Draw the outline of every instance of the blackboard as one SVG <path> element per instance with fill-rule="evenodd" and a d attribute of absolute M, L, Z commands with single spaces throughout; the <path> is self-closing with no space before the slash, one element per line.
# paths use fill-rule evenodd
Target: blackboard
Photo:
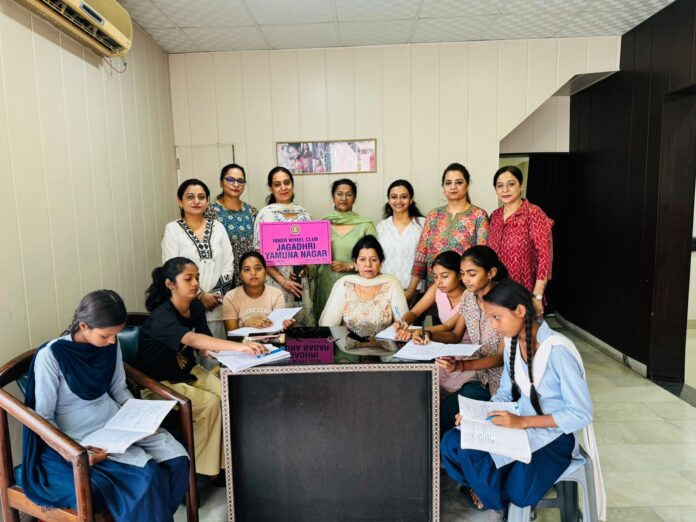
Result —
<path fill-rule="evenodd" d="M 235 520 L 254 522 L 373 521 L 405 521 L 422 522 L 431 520 L 433 511 L 433 472 L 432 373 L 421 371 L 381 371 L 247 375 L 229 376 L 228 391 Z"/>

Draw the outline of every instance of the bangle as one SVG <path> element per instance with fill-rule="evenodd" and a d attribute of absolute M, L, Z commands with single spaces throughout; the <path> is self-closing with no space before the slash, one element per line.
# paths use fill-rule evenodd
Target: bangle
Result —
<path fill-rule="evenodd" d="M 543 294 L 533 294 L 534 299 L 541 301 L 543 301 Z"/>

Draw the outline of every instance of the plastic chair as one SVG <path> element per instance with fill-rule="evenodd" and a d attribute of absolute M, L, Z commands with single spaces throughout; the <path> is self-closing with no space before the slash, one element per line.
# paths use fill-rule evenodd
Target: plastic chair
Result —
<path fill-rule="evenodd" d="M 554 486 L 557 498 L 541 499 L 534 509 L 557 508 L 561 511 L 561 522 L 575 522 L 581 520 L 585 522 L 594 522 L 598 521 L 593 471 L 593 465 L 591 460 L 584 450 L 580 446 L 581 459 L 574 459 L 564 473 L 558 480 Z M 510 503 L 508 509 L 507 522 L 527 522 L 531 520 L 532 506 L 520 507 Z M 578 510 L 578 492 L 577 485 L 581 485 L 583 494 L 583 505 L 582 514 Z"/>
<path fill-rule="evenodd" d="M 68 521 L 91 522 L 96 519 L 92 506 L 90 472 L 87 450 L 6 391 L 4 387 L 16 381 L 26 374 L 36 348 L 19 355 L 0 368 L 0 501 L 2 505 L 2 517 L 5 522 L 19 522 L 19 512 L 27 513 L 44 521 Z M 75 485 L 77 510 L 59 508 L 49 509 L 40 507 L 26 497 L 14 469 L 8 419 L 8 414 L 33 431 L 50 447 L 72 464 Z M 187 493 L 187 521 L 198 522 L 197 494 L 195 483 L 195 465 L 193 447 L 192 412 L 190 402 L 187 398 L 125 364 L 126 377 L 139 386 L 146 388 L 165 399 L 177 401 L 185 446 L 190 454 L 189 485 Z M 97 520 L 113 520 L 107 512 L 97 515 Z"/>

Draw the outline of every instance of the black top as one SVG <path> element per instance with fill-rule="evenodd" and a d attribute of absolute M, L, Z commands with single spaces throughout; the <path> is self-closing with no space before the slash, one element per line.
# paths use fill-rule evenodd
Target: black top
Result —
<path fill-rule="evenodd" d="M 200 301 L 194 300 L 190 307 L 190 318 L 186 318 L 179 313 L 169 300 L 155 309 L 140 330 L 136 366 L 147 375 L 159 381 L 183 382 L 196 380 L 190 372 L 196 362 L 193 349 L 181 343 L 183 336 L 192 331 L 207 335 L 212 335 L 207 324 L 204 307 Z"/>

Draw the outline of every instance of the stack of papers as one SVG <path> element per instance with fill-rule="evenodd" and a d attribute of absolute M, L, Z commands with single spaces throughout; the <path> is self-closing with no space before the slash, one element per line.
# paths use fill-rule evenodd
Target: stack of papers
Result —
<path fill-rule="evenodd" d="M 384 330 L 376 334 L 376 339 L 381 340 L 398 341 L 396 338 L 396 330 L 393 325 L 392 325 Z M 419 329 L 418 327 L 415 327 L 407 329 L 413 332 Z M 399 341 L 402 342 L 404 341 Z"/>
<path fill-rule="evenodd" d="M 249 368 L 290 358 L 291 354 L 287 351 L 273 346 L 269 344 L 263 344 L 270 351 L 265 354 L 256 355 L 233 352 L 219 352 L 213 355 L 219 362 L 228 368 L 235 374 Z"/>
<path fill-rule="evenodd" d="M 102 428 L 91 433 L 79 443 L 83 446 L 91 446 L 103 449 L 108 453 L 118 454 L 123 453 L 134 443 L 155 433 L 166 416 L 177 403 L 173 400 L 145 400 L 130 398 Z"/>
<path fill-rule="evenodd" d="M 283 321 L 291 319 L 300 311 L 302 307 L 297 307 L 293 308 L 281 308 L 273 310 L 268 317 L 273 323 L 270 327 L 261 328 L 243 327 L 227 332 L 229 336 L 240 337 L 244 337 L 251 334 L 270 333 L 275 333 L 283 330 Z"/>
<path fill-rule="evenodd" d="M 516 402 L 488 402 L 469 399 L 460 395 L 458 399 L 462 420 L 459 427 L 461 432 L 461 449 L 474 449 L 500 455 L 526 463 L 531 462 L 531 451 L 527 434 L 525 430 L 497 426 L 487 419 L 490 411 L 508 411 L 519 416 L 519 408 Z"/>
<path fill-rule="evenodd" d="M 410 341 L 394 354 L 395 358 L 410 360 L 431 360 L 439 357 L 450 356 L 464 356 L 468 357 L 472 355 L 479 349 L 481 345 L 471 344 L 446 344 L 432 341 L 425 345 L 420 345 L 416 344 L 412 341 Z"/>

